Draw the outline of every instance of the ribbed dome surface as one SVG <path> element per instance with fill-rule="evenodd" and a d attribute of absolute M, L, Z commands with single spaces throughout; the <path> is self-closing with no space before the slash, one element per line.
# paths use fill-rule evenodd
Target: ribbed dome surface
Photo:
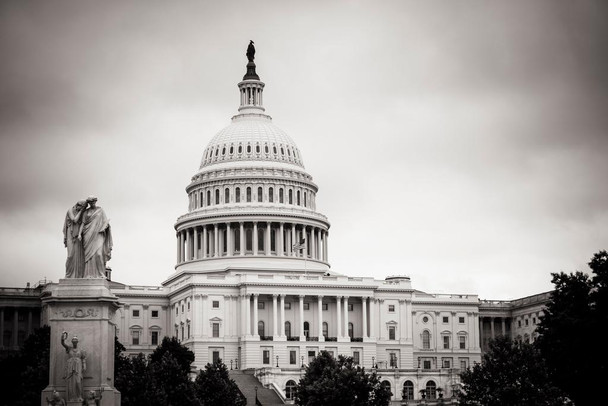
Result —
<path fill-rule="evenodd" d="M 203 153 L 200 168 L 219 163 L 233 161 L 274 161 L 293 164 L 304 168 L 303 162 L 299 151 L 293 140 L 282 130 L 273 124 L 268 116 L 262 115 L 240 115 L 233 118 L 233 122 L 219 132 L 210 142 Z"/>

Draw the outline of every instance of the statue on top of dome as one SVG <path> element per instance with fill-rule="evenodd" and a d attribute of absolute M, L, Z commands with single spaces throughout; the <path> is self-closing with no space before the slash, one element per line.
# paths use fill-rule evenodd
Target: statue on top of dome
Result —
<path fill-rule="evenodd" d="M 246 54 L 247 57 L 249 62 L 253 62 L 254 60 L 255 54 L 255 50 L 254 43 L 251 39 L 247 49 Z"/>

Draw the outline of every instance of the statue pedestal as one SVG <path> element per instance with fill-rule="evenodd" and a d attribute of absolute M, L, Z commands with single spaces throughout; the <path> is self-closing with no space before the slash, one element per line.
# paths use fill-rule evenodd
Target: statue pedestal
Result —
<path fill-rule="evenodd" d="M 82 405 L 84 400 L 68 399 L 66 373 L 68 357 L 66 350 L 61 344 L 61 335 L 65 330 L 68 334 L 65 344 L 71 346 L 73 337 L 78 336 L 78 348 L 86 354 L 86 370 L 82 377 L 83 398 L 87 398 L 93 390 L 96 398 L 101 397 L 99 405 L 106 406 L 120 406 L 120 392 L 114 388 L 114 347 L 115 325 L 112 321 L 115 312 L 119 307 L 118 298 L 111 293 L 108 282 L 104 279 L 61 279 L 57 285 L 52 286 L 42 299 L 43 309 L 47 312 L 49 325 L 51 329 L 49 386 L 43 390 L 41 397 L 41 405 L 47 406 L 47 398 L 52 400 L 52 394 L 55 389 L 69 406 Z"/>

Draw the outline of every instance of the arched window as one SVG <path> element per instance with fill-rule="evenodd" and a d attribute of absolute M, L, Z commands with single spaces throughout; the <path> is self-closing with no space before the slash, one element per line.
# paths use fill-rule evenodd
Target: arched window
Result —
<path fill-rule="evenodd" d="M 226 204 L 230 202 L 230 192 L 229 188 L 226 188 L 225 190 L 224 203 Z"/>
<path fill-rule="evenodd" d="M 328 324 L 327 322 L 323 322 L 322 327 L 322 333 L 324 337 L 328 337 Z"/>
<path fill-rule="evenodd" d="M 269 149 L 268 145 L 265 145 L 265 153 L 268 154 L 269 153 Z"/>
<path fill-rule="evenodd" d="M 355 337 L 354 336 L 354 328 L 353 323 L 348 322 L 348 336 L 351 338 Z"/>
<path fill-rule="evenodd" d="M 265 336 L 265 326 L 264 321 L 258 321 L 258 335 L 261 336 Z"/>
<path fill-rule="evenodd" d="M 207 205 L 211 205 L 212 204 L 211 199 L 211 194 L 210 190 L 207 190 L 207 196 L 206 203 Z"/>
<path fill-rule="evenodd" d="M 247 145 L 247 153 L 251 153 L 251 145 Z"/>
<path fill-rule="evenodd" d="M 258 187 L 257 192 L 257 202 L 262 202 L 263 200 L 263 191 L 262 187 Z"/>
<path fill-rule="evenodd" d="M 382 386 L 390 391 L 391 389 L 391 385 L 389 381 L 385 380 L 381 383 Z"/>
<path fill-rule="evenodd" d="M 203 199 L 203 192 L 201 191 L 199 195 L 199 203 L 200 207 L 203 207 L 204 206 Z"/>
<path fill-rule="evenodd" d="M 310 322 L 305 321 L 303 324 L 304 330 L 304 336 L 309 337 L 310 330 L 309 323 Z"/>
<path fill-rule="evenodd" d="M 241 154 L 242 152 L 242 145 L 239 145 L 238 148 L 238 154 Z"/>
<path fill-rule="evenodd" d="M 216 189 L 215 192 L 215 203 L 216 205 L 220 203 L 220 193 L 219 189 Z"/>
<path fill-rule="evenodd" d="M 414 387 L 413 382 L 412 382 L 408 380 L 404 382 L 403 386 L 402 399 L 405 400 L 413 400 L 414 398 Z"/>
<path fill-rule="evenodd" d="M 273 152 L 276 156 L 277 153 L 277 149 L 276 146 L 273 146 Z"/>
<path fill-rule="evenodd" d="M 304 207 L 307 207 L 307 194 L 308 193 L 304 192 L 304 197 L 303 201 Z"/>
<path fill-rule="evenodd" d="M 232 144 L 230 147 L 230 155 L 232 155 L 234 151 L 234 147 Z"/>
<path fill-rule="evenodd" d="M 279 191 L 279 203 L 284 203 L 284 195 L 283 188 L 280 188 Z"/>
<path fill-rule="evenodd" d="M 235 202 L 238 203 L 240 202 L 240 189 L 238 186 L 235 190 Z"/>
<path fill-rule="evenodd" d="M 426 387 L 426 391 L 427 399 L 436 399 L 437 396 L 436 391 L 437 390 L 436 383 L 433 381 L 431 380 L 427 382 Z"/>
<path fill-rule="evenodd" d="M 272 203 L 274 202 L 274 189 L 271 187 L 270 187 L 268 192 L 269 196 L 268 196 L 269 198 L 269 202 Z"/>
<path fill-rule="evenodd" d="M 264 229 L 260 227 L 259 227 L 257 231 L 258 235 L 258 248 L 257 246 L 258 252 L 264 252 L 265 248 Z"/>
<path fill-rule="evenodd" d="M 290 189 L 288 193 L 288 202 L 289 204 L 293 204 L 293 190 Z"/>
<path fill-rule="evenodd" d="M 247 202 L 251 202 L 252 197 L 251 194 L 251 187 L 247 187 L 246 190 L 246 200 Z"/>
<path fill-rule="evenodd" d="M 301 205 L 300 195 L 300 191 L 298 190 L 296 195 L 297 197 L 297 204 L 298 206 Z"/>
<path fill-rule="evenodd" d="M 430 333 L 428 330 L 424 330 L 422 334 L 422 339 L 423 349 L 430 349 Z"/>
<path fill-rule="evenodd" d="M 246 251 L 247 251 L 251 252 L 253 249 L 253 244 L 252 239 L 253 241 L 252 235 L 253 237 L 253 232 L 251 228 L 247 228 L 245 232 L 246 241 L 245 246 L 246 244 Z"/>
<path fill-rule="evenodd" d="M 287 337 L 291 337 L 291 323 L 288 321 L 287 320 L 284 324 L 285 336 Z"/>
<path fill-rule="evenodd" d="M 285 387 L 285 397 L 288 399 L 294 399 L 295 395 L 296 384 L 295 381 L 291 380 L 288 380 Z"/>
<path fill-rule="evenodd" d="M 281 145 L 280 152 L 281 150 L 281 155 L 284 156 L 285 155 L 284 150 L 284 149 Z"/>
<path fill-rule="evenodd" d="M 226 150 L 225 145 L 222 149 L 222 155 L 223 157 L 226 153 Z"/>

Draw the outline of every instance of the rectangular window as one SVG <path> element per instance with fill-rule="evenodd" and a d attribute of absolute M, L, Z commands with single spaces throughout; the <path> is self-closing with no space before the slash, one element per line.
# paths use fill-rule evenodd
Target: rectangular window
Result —
<path fill-rule="evenodd" d="M 535 326 L 536 322 L 536 320 L 535 316 L 532 320 L 532 322 Z"/>
<path fill-rule="evenodd" d="M 132 316 L 135 318 L 141 317 L 140 316 L 140 312 L 139 310 L 135 310 L 135 308 L 132 312 Z"/>
<path fill-rule="evenodd" d="M 459 336 L 459 348 L 462 349 L 466 349 L 466 337 L 464 336 Z"/>
<path fill-rule="evenodd" d="M 261 310 L 265 309 L 265 302 L 258 302 L 258 309 Z"/>
<path fill-rule="evenodd" d="M 263 350 L 263 364 L 269 364 L 270 362 L 270 351 L 268 350 Z"/>
<path fill-rule="evenodd" d="M 220 329 L 220 324 L 218 323 L 213 323 L 212 326 L 212 337 L 216 337 L 215 338 L 219 337 Z"/>
<path fill-rule="evenodd" d="M 468 363 L 467 359 L 460 359 L 460 369 L 463 370 L 467 369 L 468 365 Z"/>
<path fill-rule="evenodd" d="M 423 363 L 423 369 L 431 369 L 431 361 L 429 360 L 424 360 Z"/>
<path fill-rule="evenodd" d="M 322 309 L 323 311 L 327 311 L 328 309 L 328 304 L 326 303 L 322 303 Z"/>
<path fill-rule="evenodd" d="M 460 316 L 459 318 L 459 322 L 460 324 L 464 324 L 465 322 L 465 318 L 464 316 Z"/>
<path fill-rule="evenodd" d="M 521 320 L 518 320 L 518 327 L 521 327 Z"/>
<path fill-rule="evenodd" d="M 221 306 L 219 306 L 219 301 L 215 300 L 213 301 L 212 302 L 212 308 L 217 309 Z"/>
<path fill-rule="evenodd" d="M 395 305 L 388 305 L 388 311 L 391 312 L 395 312 Z"/>
<path fill-rule="evenodd" d="M 396 327 L 394 326 L 389 326 L 388 330 L 389 334 L 389 340 L 395 340 L 396 338 Z"/>
<path fill-rule="evenodd" d="M 157 310 L 152 310 L 151 313 L 151 317 L 154 318 L 158 318 L 159 316 L 159 311 Z"/>
<path fill-rule="evenodd" d="M 314 351 L 308 351 L 308 363 L 310 364 L 314 359 L 316 355 L 316 352 Z"/>
<path fill-rule="evenodd" d="M 303 303 L 303 310 L 310 310 L 310 303 Z"/>
<path fill-rule="evenodd" d="M 291 302 L 285 302 L 284 307 L 285 310 L 290 310 L 291 308 Z"/>
<path fill-rule="evenodd" d="M 528 326 L 529 324 L 529 320 L 527 319 L 525 319 L 525 325 Z"/>
<path fill-rule="evenodd" d="M 354 364 L 359 364 L 360 362 L 360 352 L 358 351 L 354 351 L 353 354 L 353 360 Z"/>
<path fill-rule="evenodd" d="M 176 308 L 176 315 L 178 315 L 179 311 L 179 309 L 176 305 L 175 310 Z"/>
<path fill-rule="evenodd" d="M 445 349 L 449 349 L 450 347 L 450 337 L 446 335 L 447 336 L 443 336 L 443 348 Z"/>
<path fill-rule="evenodd" d="M 290 350 L 289 354 L 290 360 L 290 365 L 295 365 L 297 361 L 296 360 L 297 355 L 295 350 Z"/>
<path fill-rule="evenodd" d="M 157 331 L 152 331 L 151 334 L 151 344 L 154 345 L 158 345 L 159 332 Z"/>
<path fill-rule="evenodd" d="M 220 352 L 218 351 L 213 351 L 212 354 L 212 359 L 213 363 L 216 363 L 220 358 Z"/>
<path fill-rule="evenodd" d="M 132 344 L 135 345 L 139 345 L 140 343 L 140 332 L 137 330 L 136 330 L 132 332 Z"/>
<path fill-rule="evenodd" d="M 348 304 L 348 311 L 353 311 L 354 307 L 354 305 L 352 304 Z"/>
<path fill-rule="evenodd" d="M 445 368 L 451 368 L 451 359 L 447 358 L 444 358 L 442 361 L 442 367 Z"/>
<path fill-rule="evenodd" d="M 449 317 L 447 316 L 443 316 L 442 319 L 443 323 L 448 323 L 449 321 Z"/>
<path fill-rule="evenodd" d="M 390 367 L 397 367 L 397 357 L 396 353 L 392 352 L 390 354 L 389 352 L 389 357 Z"/>

